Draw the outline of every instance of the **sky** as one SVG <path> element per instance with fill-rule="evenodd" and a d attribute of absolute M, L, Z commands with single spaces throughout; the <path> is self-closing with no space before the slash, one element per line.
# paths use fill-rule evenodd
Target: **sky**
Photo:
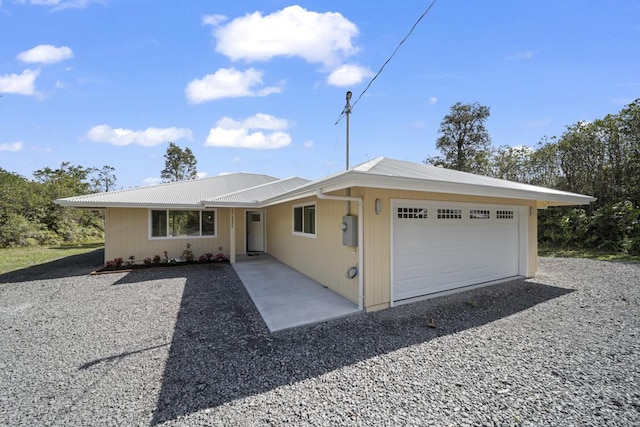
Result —
<path fill-rule="evenodd" d="M 536 146 L 543 137 L 560 136 L 567 126 L 617 113 L 640 95 L 640 3 L 636 0 L 543 0 L 532 2 L 505 0 L 437 0 L 404 43 L 398 46 L 433 0 L 322 1 L 142 0 L 0 0 L 0 167 L 31 179 L 34 171 L 48 167 L 56 169 L 64 162 L 89 168 L 115 167 L 116 189 L 158 184 L 169 141 L 194 152 L 200 177 L 236 172 L 262 173 L 281 178 L 296 176 L 317 180 L 346 168 L 346 118 L 340 118 L 347 90 L 353 93 L 349 125 L 350 167 L 380 156 L 417 162 L 438 153 L 435 147 L 440 122 L 455 102 L 478 103 L 490 107 L 491 114 L 486 123 L 493 146 Z M 365 88 L 397 47 L 397 52 L 365 92 Z"/>

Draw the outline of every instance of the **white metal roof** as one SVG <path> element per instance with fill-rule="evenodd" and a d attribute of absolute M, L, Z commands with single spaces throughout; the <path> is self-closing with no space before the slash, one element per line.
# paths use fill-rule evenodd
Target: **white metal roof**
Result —
<path fill-rule="evenodd" d="M 538 207 L 562 205 L 582 205 L 591 203 L 597 199 L 589 196 L 483 176 L 434 166 L 387 158 L 379 157 L 324 179 L 319 180 L 266 201 L 265 204 L 273 204 L 292 199 L 311 196 L 319 189 L 324 192 L 336 191 L 353 187 L 363 187 L 418 191 L 528 200 L 536 200 Z"/>
<path fill-rule="evenodd" d="M 89 207 L 211 207 L 218 206 L 261 207 L 315 195 L 317 191 L 330 192 L 353 187 L 366 187 L 504 198 L 536 201 L 538 207 L 561 205 L 583 205 L 596 201 L 593 197 L 442 168 L 411 162 L 379 157 L 329 177 L 315 181 L 310 181 L 297 177 L 280 180 L 271 176 L 242 173 L 119 191 L 86 195 L 57 200 L 56 203 L 64 206 Z"/>
<path fill-rule="evenodd" d="M 247 205 L 249 206 L 260 205 L 263 201 L 300 187 L 311 182 L 309 180 L 297 177 L 293 177 L 285 179 L 271 182 L 247 189 L 213 198 L 208 200 L 204 200 L 203 203 L 206 206 L 224 206 L 222 205 L 235 206 Z"/>
<path fill-rule="evenodd" d="M 243 173 L 236 173 L 220 176 L 168 183 L 159 185 L 84 195 L 56 200 L 57 203 L 63 206 L 103 208 L 110 207 L 202 207 L 202 201 L 279 180 L 277 178 L 266 175 Z"/>

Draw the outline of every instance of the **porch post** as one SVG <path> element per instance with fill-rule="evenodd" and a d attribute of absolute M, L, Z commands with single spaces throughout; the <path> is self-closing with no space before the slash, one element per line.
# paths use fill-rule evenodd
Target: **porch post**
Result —
<path fill-rule="evenodd" d="M 236 261 L 236 244 L 235 221 L 235 208 L 231 208 L 230 211 L 230 253 L 229 255 L 230 263 L 234 264 Z"/>

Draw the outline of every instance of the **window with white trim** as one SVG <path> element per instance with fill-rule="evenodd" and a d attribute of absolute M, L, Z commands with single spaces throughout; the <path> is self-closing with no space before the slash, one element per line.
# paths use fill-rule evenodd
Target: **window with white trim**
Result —
<path fill-rule="evenodd" d="M 203 237 L 217 237 L 216 210 L 150 210 L 150 238 L 180 238 Z"/>
<path fill-rule="evenodd" d="M 316 203 L 310 203 L 308 204 L 293 205 L 293 233 L 308 236 L 316 236 Z"/>

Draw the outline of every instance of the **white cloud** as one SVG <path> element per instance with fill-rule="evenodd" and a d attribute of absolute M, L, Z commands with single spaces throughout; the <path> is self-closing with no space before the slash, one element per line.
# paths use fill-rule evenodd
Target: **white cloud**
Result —
<path fill-rule="evenodd" d="M 289 126 L 289 122 L 285 119 L 262 113 L 258 113 L 253 116 L 249 117 L 242 121 L 237 121 L 228 117 L 224 117 L 217 122 L 217 126 L 230 130 L 247 129 L 281 130 L 287 129 Z"/>
<path fill-rule="evenodd" d="M 312 140 L 309 140 L 307 141 L 303 144 L 305 148 L 309 149 L 313 147 L 314 143 Z"/>
<path fill-rule="evenodd" d="M 241 121 L 237 121 L 227 117 L 222 118 L 216 123 L 216 127 L 211 128 L 204 146 L 245 148 L 256 149 L 273 149 L 282 148 L 291 144 L 291 138 L 289 134 L 282 131 L 291 126 L 287 120 L 266 114 L 259 113 Z M 267 130 L 272 132 L 262 132 Z"/>
<path fill-rule="evenodd" d="M 41 70 L 32 70 L 28 69 L 19 74 L 10 74 L 0 75 L 0 93 L 9 93 L 25 95 L 36 95 L 35 86 L 35 81 Z"/>
<path fill-rule="evenodd" d="M 202 19 L 206 23 L 210 23 L 215 26 L 214 35 L 217 41 L 216 51 L 234 60 L 257 61 L 267 61 L 277 56 L 292 57 L 300 57 L 310 63 L 318 63 L 334 69 L 342 60 L 356 53 L 358 49 L 352 44 L 352 39 L 358 35 L 358 27 L 339 13 L 333 12 L 320 13 L 307 10 L 297 5 L 293 5 L 268 15 L 263 16 L 261 12 L 256 12 L 234 19 L 223 26 L 219 17 Z"/>
<path fill-rule="evenodd" d="M 245 71 L 240 71 L 233 68 L 223 68 L 218 70 L 213 74 L 208 74 L 201 79 L 197 79 L 190 81 L 185 89 L 185 94 L 189 103 L 194 104 L 217 99 L 235 97 L 266 96 L 273 93 L 278 93 L 283 90 L 279 87 L 261 87 L 263 71 L 250 68 Z"/>
<path fill-rule="evenodd" d="M 205 25 L 217 26 L 228 19 L 225 15 L 219 15 L 215 14 L 217 15 L 207 15 L 203 16 L 202 20 L 202 24 Z"/>
<path fill-rule="evenodd" d="M 197 178 L 198 179 L 205 178 L 209 175 L 205 172 L 197 172 L 196 176 Z"/>
<path fill-rule="evenodd" d="M 434 96 L 435 97 L 430 97 L 428 101 L 429 105 L 431 106 L 435 105 L 438 101 L 438 98 Z"/>
<path fill-rule="evenodd" d="M 157 185 L 163 183 L 163 179 L 159 177 L 148 177 L 143 180 L 144 185 L 148 186 Z"/>
<path fill-rule="evenodd" d="M 40 63 L 49 64 L 58 62 L 73 58 L 74 54 L 70 48 L 66 46 L 57 47 L 52 45 L 39 45 L 31 49 L 22 52 L 17 55 L 17 59 L 23 62 L 32 63 Z"/>
<path fill-rule="evenodd" d="M 13 142 L 11 143 L 0 143 L 0 151 L 9 151 L 14 152 L 21 151 L 23 147 L 23 143 L 21 142 Z"/>
<path fill-rule="evenodd" d="M 365 78 L 373 76 L 373 72 L 369 69 L 355 64 L 344 64 L 339 67 L 328 75 L 327 79 L 327 83 L 331 85 L 341 87 L 355 85 L 361 83 Z"/>
<path fill-rule="evenodd" d="M 19 2 L 23 4 L 37 5 L 44 6 L 48 6 L 52 7 L 54 11 L 66 9 L 71 8 L 84 8 L 93 3 L 105 4 L 105 0 L 20 0 Z"/>
<path fill-rule="evenodd" d="M 172 128 L 150 128 L 140 131 L 118 128 L 114 129 L 107 125 L 99 125 L 94 127 L 85 134 L 85 138 L 91 141 L 109 143 L 118 146 L 124 146 L 132 144 L 137 144 L 143 146 L 153 146 L 170 141 L 174 141 L 182 139 L 192 139 L 192 132 L 190 129 L 170 127 Z"/>

